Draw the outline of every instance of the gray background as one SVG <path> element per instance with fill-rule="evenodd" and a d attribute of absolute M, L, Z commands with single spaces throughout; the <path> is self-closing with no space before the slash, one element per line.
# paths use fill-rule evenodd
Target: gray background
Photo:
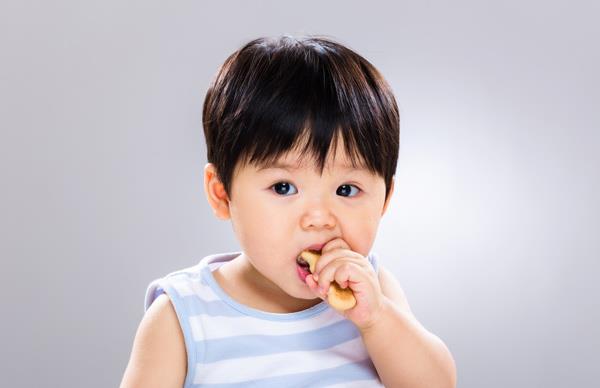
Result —
<path fill-rule="evenodd" d="M 238 249 L 230 224 L 214 218 L 203 195 L 202 169 L 206 160 L 201 125 L 201 106 L 209 82 L 224 58 L 247 41 L 263 35 L 326 34 L 356 50 L 378 67 L 393 87 L 401 110 L 401 149 L 395 194 L 374 246 L 403 285 L 417 319 L 446 342 L 457 362 L 460 387 L 594 387 L 600 377 L 599 263 L 599 185 L 600 9 L 598 1 L 422 1 L 388 3 L 348 1 L 225 1 L 212 3 L 201 1 L 2 1 L 0 8 L 0 174 L 0 248 L 2 283 L 0 386 L 7 387 L 117 387 L 127 363 L 135 331 L 143 313 L 143 294 L 149 281 L 176 269 L 194 264 L 206 254 Z"/>

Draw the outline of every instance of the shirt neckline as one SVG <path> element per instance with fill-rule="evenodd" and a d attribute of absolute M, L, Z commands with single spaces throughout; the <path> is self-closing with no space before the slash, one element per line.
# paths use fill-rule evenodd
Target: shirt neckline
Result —
<path fill-rule="evenodd" d="M 202 277 L 221 300 L 243 314 L 262 319 L 277 321 L 299 320 L 307 318 L 318 314 L 329 308 L 329 305 L 323 301 L 307 309 L 296 312 L 288 313 L 276 313 L 264 311 L 247 306 L 238 302 L 229 295 L 218 283 L 214 277 L 212 271 L 228 261 L 238 256 L 242 252 L 230 252 L 207 256 L 202 262 Z"/>

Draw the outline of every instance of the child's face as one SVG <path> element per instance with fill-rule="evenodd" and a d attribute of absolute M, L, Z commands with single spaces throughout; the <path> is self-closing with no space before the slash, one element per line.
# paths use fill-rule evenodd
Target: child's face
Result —
<path fill-rule="evenodd" d="M 387 205 L 385 198 L 385 183 L 383 178 L 364 169 L 353 169 L 340 141 L 335 160 L 330 157 L 321 176 L 312 162 L 297 166 L 298 152 L 289 153 L 270 168 L 260 169 L 253 165 L 246 165 L 238 168 L 233 176 L 229 212 L 235 232 L 246 259 L 252 265 L 255 279 L 272 292 L 283 292 L 292 297 L 303 299 L 314 299 L 314 295 L 297 272 L 296 259 L 302 251 L 316 244 L 322 245 L 335 238 L 343 238 L 353 251 L 367 257 L 374 241 L 379 222 Z"/>

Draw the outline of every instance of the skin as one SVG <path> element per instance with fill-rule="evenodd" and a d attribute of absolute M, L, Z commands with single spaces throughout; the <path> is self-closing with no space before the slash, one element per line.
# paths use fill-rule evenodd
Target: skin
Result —
<path fill-rule="evenodd" d="M 311 245 L 327 243 L 323 248 L 323 256 L 318 265 L 316 273 L 325 268 L 321 283 L 324 288 L 334 268 L 353 263 L 362 267 L 361 275 L 377 277 L 365 257 L 372 247 L 380 220 L 390 202 L 385 200 L 385 184 L 384 179 L 364 169 L 343 168 L 351 163 L 339 149 L 334 161 L 331 157 L 321 176 L 316 169 L 315 164 L 306 162 L 298 166 L 299 153 L 293 151 L 278 161 L 287 167 L 260 169 L 253 165 L 242 165 L 235 169 L 230 197 L 225 193 L 212 165 L 208 164 L 205 169 L 207 196 L 216 216 L 225 220 L 230 220 L 243 253 L 214 272 L 216 280 L 233 297 L 247 305 L 267 311 L 284 313 L 303 310 L 320 302 L 322 295 L 299 278 L 296 272 L 296 259 L 302 251 Z M 355 284 L 358 297 L 365 295 L 362 287 L 365 283 Z M 332 266 L 327 266 L 334 258 L 338 258 Z M 337 192 L 342 185 L 342 193 Z M 280 183 L 288 184 L 287 188 Z"/>
<path fill-rule="evenodd" d="M 311 160 L 299 161 L 300 153 L 292 150 L 278 161 L 281 167 L 262 170 L 253 165 L 238 165 L 234 173 L 230 196 L 226 193 L 213 165 L 207 164 L 204 171 L 205 190 L 208 201 L 217 218 L 230 221 L 243 252 L 238 257 L 220 266 L 213 274 L 220 286 L 233 298 L 245 305 L 268 312 L 285 313 L 300 311 L 320 303 L 332 280 L 352 290 L 357 300 L 356 307 L 341 313 L 356 325 L 380 377 L 386 387 L 441 388 L 456 387 L 456 368 L 453 358 L 444 343 L 420 324 L 411 311 L 402 288 L 391 272 L 382 266 L 375 272 L 366 258 L 373 244 L 381 217 L 385 214 L 393 189 L 393 183 L 389 196 L 385 199 L 385 183 L 383 178 L 364 169 L 348 169 L 349 161 L 343 150 L 343 143 L 339 142 L 335 153 L 331 153 L 323 173 L 319 173 Z M 185 346 L 176 315 L 167 297 L 162 294 L 148 311 L 140 324 L 128 366 L 121 387 L 182 387 L 186 372 Z M 302 281 L 296 271 L 296 257 L 310 245 L 325 243 L 314 273 Z"/>

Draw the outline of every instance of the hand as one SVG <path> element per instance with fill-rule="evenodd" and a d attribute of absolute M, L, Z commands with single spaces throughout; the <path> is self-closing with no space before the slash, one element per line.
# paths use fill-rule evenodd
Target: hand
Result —
<path fill-rule="evenodd" d="M 318 297 L 325 299 L 331 282 L 335 281 L 343 288 L 349 287 L 353 292 L 357 302 L 353 308 L 339 312 L 351 321 L 362 331 L 373 325 L 384 310 L 384 299 L 377 275 L 367 258 L 356 252 L 352 251 L 348 244 L 341 237 L 328 242 L 322 249 L 320 258 L 316 264 L 314 273 L 306 277 L 306 282 L 309 287 Z"/>

